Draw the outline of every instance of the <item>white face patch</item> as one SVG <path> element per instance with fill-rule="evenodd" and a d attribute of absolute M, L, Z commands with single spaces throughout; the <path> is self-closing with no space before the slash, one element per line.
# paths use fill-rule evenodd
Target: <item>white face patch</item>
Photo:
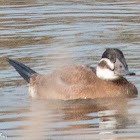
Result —
<path fill-rule="evenodd" d="M 112 63 L 109 59 L 105 58 L 102 58 L 99 62 L 99 64 L 104 61 L 105 61 L 110 68 L 111 69 L 113 70 L 115 66 L 113 62 Z"/>
<path fill-rule="evenodd" d="M 114 80 L 119 78 L 119 76 L 115 74 L 113 70 L 114 68 L 114 63 L 113 63 L 108 59 L 104 58 L 102 59 L 101 59 L 96 69 L 96 74 L 100 79 L 107 80 Z M 107 63 L 107 67 L 101 67 L 99 64 L 104 61 L 105 61 Z"/>

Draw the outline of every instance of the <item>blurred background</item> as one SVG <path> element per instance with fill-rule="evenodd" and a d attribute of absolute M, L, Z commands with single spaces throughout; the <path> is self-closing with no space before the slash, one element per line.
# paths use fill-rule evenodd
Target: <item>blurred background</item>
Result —
<path fill-rule="evenodd" d="M 58 139 L 75 139 L 79 140 L 83 139 L 108 140 L 140 140 L 140 112 L 139 107 L 140 101 L 139 96 L 134 99 L 123 100 L 95 101 L 91 100 L 62 102 L 64 101 L 37 101 L 31 100 L 28 96 L 28 85 L 8 63 L 5 58 L 9 57 L 19 61 L 25 64 L 41 74 L 48 74 L 58 67 L 63 65 L 78 64 L 87 64 L 92 66 L 96 66 L 103 52 L 107 48 L 118 48 L 122 50 L 126 59 L 130 70 L 136 72 L 137 76 L 127 77 L 128 81 L 129 80 L 137 86 L 138 90 L 140 89 L 140 46 L 140 0 L 74 0 L 21 0 L 1 0 L 0 3 L 0 83 L 0 137 L 4 139 L 7 137 L 10 139 L 31 139 L 36 140 L 47 139 L 51 140 Z"/>

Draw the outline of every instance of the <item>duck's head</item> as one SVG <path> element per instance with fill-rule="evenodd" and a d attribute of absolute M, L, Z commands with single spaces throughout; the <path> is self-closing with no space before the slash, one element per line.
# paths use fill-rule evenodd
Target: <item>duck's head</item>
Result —
<path fill-rule="evenodd" d="M 125 60 L 123 53 L 119 49 L 113 48 L 108 48 L 103 54 L 101 60 L 100 60 L 98 65 L 96 69 L 96 73 L 99 78 L 105 80 L 114 80 L 118 79 L 123 76 L 128 75 L 135 75 L 135 73 L 133 73 L 128 70 L 128 66 Z"/>

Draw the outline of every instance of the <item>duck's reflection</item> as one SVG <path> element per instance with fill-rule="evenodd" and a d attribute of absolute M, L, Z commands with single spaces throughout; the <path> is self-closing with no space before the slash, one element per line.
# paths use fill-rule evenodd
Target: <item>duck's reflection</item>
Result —
<path fill-rule="evenodd" d="M 66 135 L 72 135 L 72 131 L 74 132 L 78 130 L 79 135 L 81 130 L 83 135 L 85 133 L 91 134 L 92 133 L 97 135 L 99 134 L 101 135 L 111 133 L 115 133 L 117 129 L 124 129 L 128 126 L 136 121 L 131 119 L 128 113 L 128 101 L 131 99 L 123 99 L 119 98 L 117 99 L 113 99 L 93 100 L 87 100 L 65 101 L 33 101 L 31 107 L 31 113 L 26 125 L 25 129 L 26 131 L 24 132 L 31 132 L 29 133 L 24 133 L 24 137 L 25 135 L 27 140 L 28 138 L 33 139 L 39 139 L 42 137 L 52 135 L 58 136 L 58 132 L 61 132 L 61 136 Z M 68 132 L 66 133 L 63 132 Z"/>

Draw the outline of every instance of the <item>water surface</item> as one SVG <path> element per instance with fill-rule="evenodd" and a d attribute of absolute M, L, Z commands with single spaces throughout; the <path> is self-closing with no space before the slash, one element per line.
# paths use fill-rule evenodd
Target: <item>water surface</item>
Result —
<path fill-rule="evenodd" d="M 64 102 L 62 101 L 47 101 L 33 100 L 28 97 L 28 85 L 7 62 L 5 58 L 10 57 L 26 64 L 31 67 L 36 71 L 43 74 L 48 74 L 58 67 L 71 64 L 87 64 L 92 66 L 96 66 L 104 50 L 109 47 L 114 48 L 118 48 L 123 51 L 128 63 L 130 70 L 136 72 L 138 76 L 126 77 L 140 89 L 140 63 L 140 23 L 140 4 L 139 0 L 106 0 L 102 1 L 98 0 L 89 0 L 85 1 L 79 0 L 46 0 L 32 0 L 28 1 L 24 0 L 1 0 L 0 5 L 0 74 L 0 137 L 4 139 L 31 139 L 36 140 L 45 139 L 70 139 L 79 140 L 83 139 L 106 140 L 140 140 L 140 112 L 139 108 L 140 102 L 140 97 L 133 99 L 122 99 L 98 101 L 92 100 L 80 100 Z"/>

